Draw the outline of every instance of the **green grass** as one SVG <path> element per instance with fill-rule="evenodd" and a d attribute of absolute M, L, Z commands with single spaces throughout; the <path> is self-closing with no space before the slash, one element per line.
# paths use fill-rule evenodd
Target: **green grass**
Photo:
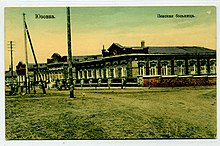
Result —
<path fill-rule="evenodd" d="M 133 89 L 87 90 L 75 90 L 76 99 L 72 99 L 68 97 L 68 91 L 61 91 L 49 90 L 47 95 L 40 94 L 20 96 L 11 96 L 5 98 L 6 139 L 23 139 L 27 140 L 32 139 L 113 139 L 136 139 L 159 138 L 216 138 L 217 121 L 216 120 L 216 86 L 200 87 L 193 88 L 189 87 L 179 88 L 154 88 L 150 89 L 146 88 Z"/>

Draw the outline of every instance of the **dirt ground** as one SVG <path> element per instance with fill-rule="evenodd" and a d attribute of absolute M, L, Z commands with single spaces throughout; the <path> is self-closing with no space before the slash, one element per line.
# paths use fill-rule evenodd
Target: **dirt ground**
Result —
<path fill-rule="evenodd" d="M 161 138 L 216 138 L 217 131 L 216 92 L 216 86 L 210 86 L 206 87 L 159 88 L 142 88 L 110 89 L 79 89 L 75 90 L 75 94 L 76 98 L 68 98 L 69 91 L 58 91 L 54 89 L 48 90 L 46 95 L 41 94 L 40 90 L 35 94 L 28 95 L 8 96 L 5 97 L 5 108 L 6 140 L 17 139 L 61 139 L 65 140 L 74 139 L 138 139 Z"/>

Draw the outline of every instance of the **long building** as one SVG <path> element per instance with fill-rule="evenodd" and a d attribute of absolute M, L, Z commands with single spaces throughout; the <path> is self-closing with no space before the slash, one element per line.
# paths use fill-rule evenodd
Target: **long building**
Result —
<path fill-rule="evenodd" d="M 158 46 L 146 46 L 143 40 L 139 46 L 124 46 L 118 43 L 113 43 L 108 49 L 102 48 L 102 54 L 86 56 L 73 56 L 73 74 L 75 85 L 87 85 L 116 84 L 120 84 L 125 81 L 132 84 L 146 85 L 143 81 L 147 78 L 164 77 L 188 77 L 190 78 L 194 76 L 199 77 L 197 76 L 203 77 L 212 76 L 212 77 L 216 75 L 216 51 L 207 48 L 195 46 L 164 46 L 166 47 Z M 62 56 L 55 52 L 51 57 L 47 59 L 47 63 L 40 64 L 40 68 L 42 75 L 43 80 L 47 83 L 68 79 L 68 71 L 67 56 Z M 17 69 L 18 76 L 24 76 L 24 74 L 19 74 L 19 70 Z M 39 82 L 39 78 L 36 74 L 35 80 Z M 30 69 L 31 72 L 35 69 Z M 34 78 L 29 80 L 34 81 Z M 19 63 L 17 67 L 19 69 Z M 23 65 L 24 70 L 25 65 Z"/>

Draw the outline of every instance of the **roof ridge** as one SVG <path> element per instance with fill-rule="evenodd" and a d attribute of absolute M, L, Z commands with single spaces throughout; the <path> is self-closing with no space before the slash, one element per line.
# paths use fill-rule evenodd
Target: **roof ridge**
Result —
<path fill-rule="evenodd" d="M 112 43 L 114 44 L 121 48 L 124 48 L 124 46 L 120 45 L 122 44 L 116 43 Z"/>

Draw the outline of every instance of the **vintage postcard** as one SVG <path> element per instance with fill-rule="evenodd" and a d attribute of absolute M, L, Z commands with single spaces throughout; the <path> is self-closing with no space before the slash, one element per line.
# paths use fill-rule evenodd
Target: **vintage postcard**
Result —
<path fill-rule="evenodd" d="M 98 6 L 76 7 L 4 7 L 4 13 L 5 91 L 5 140 L 128 140 L 171 139 L 216 139 L 217 135 L 216 58 L 216 6 Z"/>

